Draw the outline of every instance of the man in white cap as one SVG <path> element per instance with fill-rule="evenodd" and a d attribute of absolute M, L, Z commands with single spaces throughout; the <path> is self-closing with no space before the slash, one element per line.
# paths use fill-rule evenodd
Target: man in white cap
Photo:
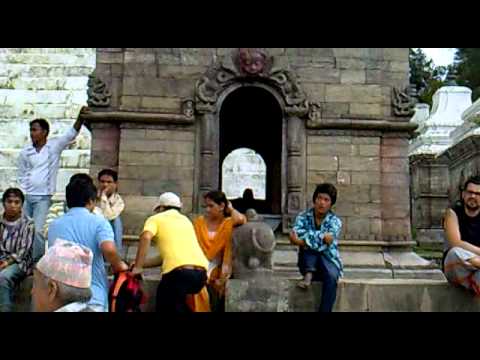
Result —
<path fill-rule="evenodd" d="M 39 261 L 34 270 L 34 276 L 32 292 L 32 296 L 34 311 L 39 312 L 94 312 L 87 306 L 92 294 L 90 289 L 92 268 L 93 253 L 88 248 L 66 240 L 58 239 L 54 246 L 50 247 L 43 257 Z"/>
<path fill-rule="evenodd" d="M 138 249 L 134 267 L 132 271 L 136 274 L 141 274 L 144 268 L 162 265 L 162 277 L 157 290 L 156 301 L 156 312 L 192 312 L 186 303 L 186 295 L 199 293 L 206 283 L 208 262 L 198 242 L 192 223 L 186 216 L 180 213 L 182 205 L 179 197 L 175 193 L 167 192 L 160 195 L 158 203 L 154 206 L 153 210 L 156 214 L 148 218 L 145 223 L 144 228 L 140 236 Z M 147 251 L 153 239 L 159 252 L 159 257 L 151 259 L 145 259 Z"/>

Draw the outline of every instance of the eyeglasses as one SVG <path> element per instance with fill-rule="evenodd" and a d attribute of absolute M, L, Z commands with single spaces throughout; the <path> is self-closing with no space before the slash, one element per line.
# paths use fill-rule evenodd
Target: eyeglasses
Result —
<path fill-rule="evenodd" d="M 471 196 L 480 196 L 480 192 L 476 192 L 468 190 L 465 190 L 465 193 Z"/>

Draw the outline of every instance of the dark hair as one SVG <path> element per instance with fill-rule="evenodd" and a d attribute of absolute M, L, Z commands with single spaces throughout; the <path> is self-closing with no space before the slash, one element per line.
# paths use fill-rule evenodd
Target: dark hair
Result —
<path fill-rule="evenodd" d="M 314 203 L 316 199 L 320 193 L 329 195 L 329 196 L 331 200 L 331 204 L 332 206 L 335 204 L 337 196 L 337 190 L 333 184 L 327 183 L 318 184 L 313 194 L 313 201 Z"/>
<path fill-rule="evenodd" d="M 116 171 L 109 169 L 102 169 L 98 174 L 98 179 L 99 181 L 101 177 L 105 175 L 110 176 L 111 176 L 114 182 L 117 182 L 118 180 L 118 174 Z"/>
<path fill-rule="evenodd" d="M 4 205 L 8 197 L 12 196 L 20 198 L 22 202 L 22 204 L 24 203 L 25 199 L 23 192 L 20 189 L 16 188 L 9 188 L 3 193 L 2 198 L 2 202 Z"/>
<path fill-rule="evenodd" d="M 48 124 L 47 120 L 39 118 L 40 119 L 35 119 L 30 122 L 30 128 L 33 124 L 37 123 L 41 128 L 47 132 L 47 137 L 49 133 L 49 127 L 50 129 L 49 122 Z"/>
<path fill-rule="evenodd" d="M 228 201 L 226 196 L 224 192 L 214 190 L 216 191 L 211 191 L 204 195 L 204 198 L 207 199 L 207 198 L 211 200 L 218 205 L 224 204 L 225 205 L 224 212 L 224 216 L 228 216 L 229 215 L 228 210 Z"/>
<path fill-rule="evenodd" d="M 466 181 L 463 190 L 466 190 L 468 185 L 469 184 L 471 183 L 475 185 L 480 185 L 480 176 L 476 175 L 469 177 Z"/>
<path fill-rule="evenodd" d="M 93 180 L 88 174 L 82 173 L 73 174 L 69 181 L 69 183 L 72 183 L 78 181 L 84 182 L 91 183 L 93 184 Z"/>
<path fill-rule="evenodd" d="M 68 208 L 79 207 L 84 207 L 88 204 L 90 200 L 95 201 L 97 194 L 97 190 L 90 177 L 90 181 L 78 177 L 75 181 L 70 181 L 66 188 L 66 200 Z"/>

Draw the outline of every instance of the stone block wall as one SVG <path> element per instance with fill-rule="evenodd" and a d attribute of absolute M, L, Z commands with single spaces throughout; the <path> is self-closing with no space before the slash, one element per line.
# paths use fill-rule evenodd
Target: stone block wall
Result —
<path fill-rule="evenodd" d="M 88 76 L 93 70 L 95 66 L 95 49 L 89 48 L 0 48 L 0 193 L 8 187 L 17 185 L 16 176 L 17 160 L 19 152 L 23 146 L 30 142 L 28 123 L 35 118 L 44 117 L 50 122 L 51 128 L 49 137 L 53 138 L 63 133 L 72 125 L 81 106 L 86 104 L 87 97 L 86 93 Z M 62 155 L 57 184 L 58 195 L 62 195 L 66 183 L 73 173 L 88 171 L 90 160 L 90 132 L 83 128 L 78 138 Z"/>
<path fill-rule="evenodd" d="M 333 118 L 344 116 L 355 117 L 380 117 L 391 116 L 391 96 L 392 86 L 403 88 L 408 85 L 408 48 L 265 48 L 269 53 L 275 56 L 276 64 L 289 68 L 297 73 L 304 89 L 312 100 L 318 102 L 322 108 L 322 117 Z M 127 111 L 142 111 L 177 112 L 183 98 L 193 98 L 195 83 L 218 57 L 229 56 L 234 48 L 98 48 L 97 53 L 97 74 L 109 85 L 112 92 L 112 107 Z"/>
<path fill-rule="evenodd" d="M 441 224 L 441 220 L 445 209 L 448 205 L 449 175 L 448 163 L 438 159 L 432 154 L 424 154 L 422 155 L 413 155 L 409 157 L 411 177 L 412 221 L 412 226 L 415 230 L 416 237 L 415 240 L 420 244 L 436 243 L 440 244 L 443 243 L 443 232 Z"/>
<path fill-rule="evenodd" d="M 142 227 L 147 216 L 151 215 L 153 207 L 161 193 L 165 191 L 171 191 L 181 194 L 183 205 L 183 213 L 192 213 L 192 208 L 194 187 L 193 183 L 195 174 L 194 164 L 195 134 L 191 129 L 153 126 L 136 124 L 123 124 L 120 130 L 119 160 L 119 191 L 125 200 L 126 208 L 123 218 L 126 234 L 137 235 L 141 232 Z"/>
<path fill-rule="evenodd" d="M 311 206 L 311 196 L 317 184 L 324 182 L 334 183 L 338 191 L 337 202 L 334 209 L 343 221 L 342 239 L 346 240 L 379 241 L 402 241 L 410 239 L 409 190 L 408 157 L 407 159 L 408 144 L 407 140 L 376 132 L 354 131 L 347 132 L 315 131 L 309 130 L 307 138 L 307 193 L 306 206 Z"/>

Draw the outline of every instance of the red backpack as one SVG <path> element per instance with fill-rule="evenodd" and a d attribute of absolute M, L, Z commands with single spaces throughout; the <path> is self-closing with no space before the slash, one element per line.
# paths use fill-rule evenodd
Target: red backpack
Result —
<path fill-rule="evenodd" d="M 125 272 L 116 273 L 112 284 L 109 290 L 109 312 L 141 312 L 140 305 L 147 303 L 147 297 L 142 288 L 142 281 L 140 277 L 134 276 L 128 271 L 123 271 Z"/>

